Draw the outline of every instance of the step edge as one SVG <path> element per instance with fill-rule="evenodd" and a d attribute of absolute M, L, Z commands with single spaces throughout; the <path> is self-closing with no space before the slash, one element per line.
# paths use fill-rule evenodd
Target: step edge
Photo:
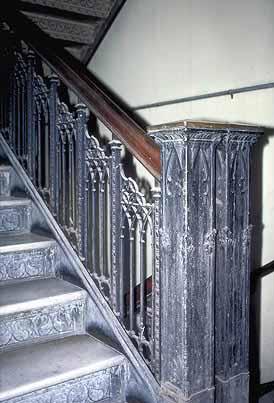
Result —
<path fill-rule="evenodd" d="M 102 362 L 106 365 L 97 366 L 96 370 L 92 369 L 92 365 L 86 367 L 81 369 L 75 370 L 58 375 L 54 377 L 50 377 L 46 379 L 38 381 L 32 384 L 32 387 L 28 384 L 23 385 L 12 389 L 12 393 L 11 391 L 0 392 L 0 402 L 4 402 L 7 400 L 21 397 L 28 394 L 44 389 L 64 383 L 68 382 L 75 379 L 80 379 L 85 376 L 90 374 L 91 375 L 106 369 L 118 367 L 124 365 L 126 362 L 126 358 L 123 359 L 116 357 L 117 360 L 111 359 L 112 362 Z"/>
<path fill-rule="evenodd" d="M 87 270 L 75 252 L 59 226 L 53 217 L 49 209 L 20 164 L 15 155 L 8 145 L 2 134 L 0 132 L 0 142 L 4 152 L 11 163 L 13 168 L 22 180 L 27 190 L 33 199 L 35 204 L 47 222 L 52 232 L 58 241 L 58 245 L 64 253 L 80 278 L 83 282 L 87 290 L 88 294 L 98 306 L 103 318 L 106 320 L 114 334 L 119 340 L 125 356 L 134 369 L 136 374 L 144 384 L 151 396 L 156 401 L 158 397 L 160 389 L 160 385 L 140 355 L 136 348 L 133 348 L 133 343 L 126 331 L 113 312 L 105 299 L 101 295 L 99 290 L 95 287 L 93 279 L 89 275 Z"/>
<path fill-rule="evenodd" d="M 17 243 L 9 244 L 4 246 L 0 246 L 0 254 L 3 254 L 11 252 L 28 251 L 30 251 L 34 249 L 45 249 L 49 247 L 54 246 L 58 247 L 56 240 L 52 239 L 53 240 L 49 239 L 50 240 L 38 241 L 34 241 L 23 243 Z"/>
<path fill-rule="evenodd" d="M 0 390 L 0 402 L 14 398 L 18 398 L 21 396 L 25 395 L 44 389 L 68 382 L 75 379 L 80 379 L 85 376 L 94 374 L 103 370 L 111 368 L 119 367 L 127 365 L 127 361 L 124 355 L 118 354 L 113 357 L 103 360 L 99 364 L 97 362 L 69 371 L 54 376 L 50 376 L 45 379 L 37 381 L 31 384 L 29 383 L 21 385 L 16 388 L 2 392 Z"/>
<path fill-rule="evenodd" d="M 1 197 L 0 200 L 0 208 L 10 208 L 24 206 L 30 206 L 32 203 L 31 199 L 25 198 L 10 198 L 8 196 L 6 200 L 1 200 Z"/>
<path fill-rule="evenodd" d="M 85 290 L 81 289 L 77 290 L 71 292 L 55 296 L 47 297 L 40 298 L 36 300 L 28 300 L 28 301 L 11 304 L 3 305 L 0 308 L 0 318 L 13 315 L 27 313 L 32 311 L 49 307 L 53 307 L 56 305 L 62 305 L 73 302 L 82 300 L 86 300 L 87 294 Z"/>

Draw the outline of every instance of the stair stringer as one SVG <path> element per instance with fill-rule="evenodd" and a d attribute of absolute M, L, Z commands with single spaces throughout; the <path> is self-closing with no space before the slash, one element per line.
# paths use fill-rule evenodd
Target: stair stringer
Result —
<path fill-rule="evenodd" d="M 15 172 L 20 179 L 27 193 L 42 217 L 42 220 L 51 232 L 59 246 L 61 252 L 66 258 L 74 272 L 87 292 L 89 297 L 88 305 L 92 313 L 92 327 L 109 337 L 120 346 L 122 352 L 127 358 L 130 365 L 129 380 L 126 386 L 127 390 L 127 395 L 147 403 L 155 403 L 161 401 L 160 394 L 160 386 L 132 342 L 126 331 L 120 323 L 111 309 L 108 303 L 102 295 L 85 267 L 69 242 L 42 198 L 5 140 L 0 132 L 0 147 L 3 154 L 9 161 Z"/>

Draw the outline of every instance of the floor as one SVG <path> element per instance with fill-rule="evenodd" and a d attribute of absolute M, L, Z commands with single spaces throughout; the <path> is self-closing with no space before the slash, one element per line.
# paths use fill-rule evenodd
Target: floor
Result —
<path fill-rule="evenodd" d="M 265 395 L 260 398 L 258 403 L 274 403 L 274 391 Z"/>

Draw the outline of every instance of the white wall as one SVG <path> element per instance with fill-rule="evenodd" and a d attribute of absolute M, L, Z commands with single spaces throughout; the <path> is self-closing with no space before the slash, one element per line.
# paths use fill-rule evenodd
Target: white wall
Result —
<path fill-rule="evenodd" d="M 122 10 L 89 66 L 92 71 L 126 102 L 131 107 L 149 103 L 210 92 L 274 81 L 274 0 L 167 0 L 128 0 Z M 140 111 L 140 115 L 151 125 L 185 119 L 199 119 L 228 121 L 258 124 L 270 128 L 268 134 L 274 133 L 274 90 L 266 90 L 238 95 L 233 98 L 225 97 Z M 268 136 L 268 142 L 263 149 L 262 194 L 262 219 L 263 228 L 261 265 L 274 259 L 274 179 L 274 137 Z M 263 279 L 261 306 L 262 319 L 261 348 L 261 361 L 262 381 L 274 380 L 274 300 L 274 274 Z M 260 211 L 255 212 L 254 221 L 260 221 Z"/>

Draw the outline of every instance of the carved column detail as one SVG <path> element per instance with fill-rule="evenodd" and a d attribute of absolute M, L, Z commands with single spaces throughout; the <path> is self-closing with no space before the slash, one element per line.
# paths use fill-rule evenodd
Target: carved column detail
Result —
<path fill-rule="evenodd" d="M 161 147 L 161 168 L 160 235 L 159 257 L 160 261 L 160 292 L 161 318 L 160 323 L 161 333 L 161 380 L 164 399 L 168 401 L 207 403 L 214 401 L 214 281 L 215 259 L 215 176 L 214 163 L 216 144 L 220 139 L 219 134 L 212 131 L 193 130 L 182 127 L 178 129 L 163 130 L 153 135 Z"/>
<path fill-rule="evenodd" d="M 216 223 L 218 231 L 216 255 L 216 329 L 215 340 L 216 402 L 221 403 L 248 403 L 249 399 L 249 310 L 250 244 L 251 228 L 249 220 L 250 178 L 250 146 L 255 142 L 257 137 L 255 132 L 228 131 L 217 148 L 216 159 Z"/>

